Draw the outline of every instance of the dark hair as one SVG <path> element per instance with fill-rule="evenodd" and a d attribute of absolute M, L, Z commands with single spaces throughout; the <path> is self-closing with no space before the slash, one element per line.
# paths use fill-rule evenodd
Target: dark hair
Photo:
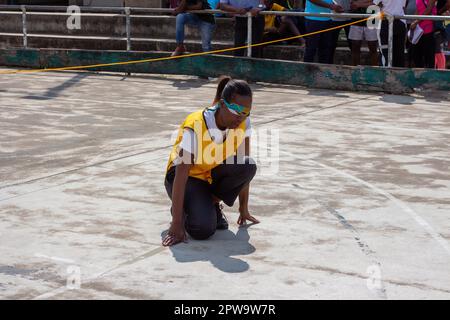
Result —
<path fill-rule="evenodd" d="M 237 94 L 237 95 L 248 96 L 252 97 L 252 92 L 250 87 L 246 81 L 242 80 L 235 80 L 228 76 L 223 76 L 219 78 L 219 83 L 217 89 L 215 98 L 213 104 L 217 103 L 220 99 L 224 99 L 230 101 L 233 96 Z"/>

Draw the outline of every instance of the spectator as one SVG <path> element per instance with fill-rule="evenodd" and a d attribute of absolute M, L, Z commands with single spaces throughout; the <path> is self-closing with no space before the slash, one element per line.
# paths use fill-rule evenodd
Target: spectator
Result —
<path fill-rule="evenodd" d="M 446 39 L 447 47 L 450 47 L 450 20 L 446 20 L 444 23 L 446 32 Z M 439 14 L 445 16 L 450 16 L 450 0 L 448 0 L 446 4 L 438 13 Z M 439 4 L 439 1 L 438 2 Z"/>
<path fill-rule="evenodd" d="M 305 10 L 305 1 L 307 0 L 275 0 L 275 2 L 283 7 L 288 11 L 293 12 L 304 12 Z M 303 16 L 290 16 L 300 33 L 300 34 L 304 34 L 306 33 L 305 26 L 305 17 Z"/>
<path fill-rule="evenodd" d="M 265 15 L 265 25 L 263 39 L 264 42 L 269 41 L 281 39 L 294 36 L 300 36 L 301 34 L 295 22 L 295 17 L 283 16 L 269 15 Z M 273 2 L 273 0 L 265 0 L 264 3 L 268 11 L 286 11 L 286 8 L 278 4 Z M 296 38 L 293 42 L 298 44 L 302 46 L 304 45 L 304 39 L 300 38 Z"/>
<path fill-rule="evenodd" d="M 334 60 L 335 53 L 338 43 L 340 34 L 342 29 L 344 29 L 346 36 L 347 40 L 347 44 L 350 50 L 352 49 L 352 43 L 349 38 L 350 26 L 341 27 L 351 22 L 351 19 L 347 18 L 343 18 L 333 17 L 331 20 L 331 27 L 340 27 L 331 31 L 332 35 L 332 43 L 330 57 L 330 63 L 333 64 Z M 343 12 L 346 13 L 350 12 L 350 6 L 351 0 L 334 0 L 335 4 L 339 5 L 343 8 Z"/>
<path fill-rule="evenodd" d="M 318 54 L 318 63 L 330 63 L 331 59 L 330 58 L 332 50 L 332 32 L 327 31 L 306 37 L 306 46 L 304 58 L 304 62 L 313 62 L 317 52 Z M 343 12 L 343 8 L 340 6 L 333 3 L 333 0 L 306 0 L 306 6 L 305 13 L 331 13 L 332 10 L 336 12 Z M 331 19 L 327 17 L 321 17 L 307 16 L 305 20 L 306 32 L 311 33 L 327 29 L 331 27 Z"/>
<path fill-rule="evenodd" d="M 184 45 L 185 29 L 185 25 L 191 25 L 200 29 L 202 42 L 202 50 L 205 52 L 211 51 L 211 43 L 212 33 L 215 27 L 215 17 L 211 14 L 196 14 L 184 12 L 187 10 L 197 10 L 212 9 L 207 1 L 208 0 L 182 0 L 177 8 L 173 10 L 173 15 L 176 15 L 176 38 L 177 46 L 175 50 L 172 54 L 172 56 L 182 55 L 186 50 Z"/>
<path fill-rule="evenodd" d="M 447 24 L 447 30 L 443 21 L 434 23 L 435 29 L 434 33 L 435 35 L 435 65 L 436 69 L 446 69 L 446 60 L 444 52 L 444 45 L 450 35 L 448 34 L 450 31 Z M 437 0 L 437 15 L 449 15 L 450 5 L 450 0 Z"/>
<path fill-rule="evenodd" d="M 415 67 L 420 68 L 434 68 L 435 64 L 435 43 L 433 21 L 429 20 L 417 20 L 411 23 L 410 29 L 414 31 L 418 25 L 423 30 L 423 34 L 420 38 L 418 43 L 412 46 L 413 58 Z M 416 15 L 437 15 L 436 0 L 416 0 Z"/>
<path fill-rule="evenodd" d="M 413 68 L 414 66 L 412 45 L 410 41 L 407 41 L 405 45 L 407 52 L 407 62 L 405 65 L 406 67 Z M 407 5 L 405 9 L 405 14 L 408 15 L 415 15 L 416 13 L 416 1 L 414 0 L 410 0 Z M 406 20 L 407 26 L 407 30 L 409 30 L 412 22 L 414 21 L 412 20 Z"/>
<path fill-rule="evenodd" d="M 406 21 L 395 19 L 393 29 L 393 56 L 392 67 L 405 67 L 405 52 L 406 30 Z M 405 9 L 408 0 L 373 0 L 374 4 L 382 7 L 382 11 L 390 15 L 403 16 L 405 13 Z M 388 66 L 388 50 L 389 28 L 388 20 L 384 19 L 381 24 L 380 37 L 379 39 L 382 51 L 382 66 Z"/>
<path fill-rule="evenodd" d="M 261 43 L 262 41 L 264 30 L 264 17 L 258 13 L 264 9 L 265 9 L 265 5 L 261 2 L 262 0 L 220 0 L 220 9 L 237 15 L 244 15 L 248 12 L 251 12 L 252 16 L 252 44 Z M 235 18 L 235 24 L 234 43 L 235 47 L 240 47 L 246 45 L 247 35 L 247 17 L 237 16 Z M 262 58 L 262 49 L 260 45 L 256 47 L 252 47 L 252 57 Z M 234 56 L 244 56 L 244 49 L 234 50 Z"/>
<path fill-rule="evenodd" d="M 437 3 L 438 15 L 446 16 L 450 16 L 450 0 L 438 0 Z M 450 42 L 450 20 L 448 20 L 444 22 L 444 26 L 446 31 L 446 41 L 449 42 Z"/>
<path fill-rule="evenodd" d="M 370 29 L 367 25 L 367 20 L 354 25 L 351 25 L 349 37 L 352 43 L 352 64 L 356 66 L 356 65 L 360 65 L 361 55 L 361 49 L 362 41 L 366 39 L 370 54 L 370 64 L 377 67 L 379 59 L 378 56 L 378 38 L 376 29 Z M 352 0 L 351 5 L 352 13 L 357 13 L 362 14 L 367 13 L 367 8 L 372 4 L 372 0 Z M 354 20 L 362 20 L 358 18 Z"/>

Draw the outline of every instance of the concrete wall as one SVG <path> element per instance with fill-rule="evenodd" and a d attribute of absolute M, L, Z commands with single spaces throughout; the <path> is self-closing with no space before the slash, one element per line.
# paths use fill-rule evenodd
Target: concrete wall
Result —
<path fill-rule="evenodd" d="M 27 18 L 27 30 L 30 35 L 28 39 L 28 47 L 36 48 L 87 49 L 92 50 L 127 50 L 125 41 L 113 40 L 109 37 L 125 37 L 125 19 L 121 17 L 82 17 L 80 30 L 69 30 L 66 25 L 67 17 L 50 15 L 32 15 Z M 143 51 L 172 51 L 176 48 L 175 33 L 175 16 L 155 16 L 151 18 L 134 17 L 131 21 L 132 50 Z M 233 47 L 234 39 L 234 26 L 231 18 L 217 18 L 213 38 L 213 51 Z M 264 58 L 270 58 L 297 61 L 303 60 L 304 50 L 294 45 L 289 46 L 283 45 L 272 45 L 264 48 Z M 22 30 L 20 15 L 3 16 L 0 26 L 0 33 L 14 33 L 21 34 Z M 197 29 L 191 28 L 186 28 L 186 38 L 187 50 L 191 52 L 201 52 L 201 38 Z M 21 35 L 14 36 L 10 35 L 0 35 L 0 48 L 19 48 L 23 45 Z M 337 50 L 335 57 L 335 64 L 351 64 L 349 48 L 342 47 Z M 35 34 L 58 35 L 58 37 L 46 38 L 31 36 Z M 369 64 L 368 55 L 363 52 L 362 63 Z M 74 39 L 65 36 L 88 36 L 92 38 Z M 94 38 L 96 37 L 107 37 L 106 39 Z"/>
<path fill-rule="evenodd" d="M 67 29 L 67 16 L 42 15 L 31 15 L 27 17 L 27 31 L 31 34 L 35 33 L 40 34 L 65 35 L 102 36 L 112 37 L 125 35 L 125 17 L 105 17 L 85 16 L 81 18 L 81 28 L 73 30 Z M 176 18 L 172 16 L 155 16 L 148 18 L 135 17 L 131 19 L 131 33 L 132 37 L 137 37 L 167 39 L 167 38 L 174 39 L 175 35 Z M 234 29 L 232 19 L 221 18 L 217 20 L 217 27 L 213 36 L 213 41 L 233 41 L 233 33 Z M 21 15 L 1 15 L 0 33 L 22 33 L 22 19 Z M 186 39 L 195 39 L 200 40 L 201 36 L 197 29 L 188 29 L 186 33 Z"/>
<path fill-rule="evenodd" d="M 124 0 L 124 5 L 129 7 L 156 8 L 161 8 L 166 7 L 167 1 L 165 0 Z"/>
<path fill-rule="evenodd" d="M 124 0 L 84 0 L 83 6 L 101 7 L 123 7 L 124 5 Z"/>
<path fill-rule="evenodd" d="M 298 85 L 319 88 L 360 91 L 381 91 L 399 94 L 413 92 L 415 88 L 437 90 L 450 90 L 450 71 L 402 69 L 398 68 L 387 69 L 378 67 L 359 67 L 313 64 L 275 60 L 240 58 L 212 55 L 197 57 L 115 66 L 93 68 L 88 70 L 143 73 L 194 75 L 216 77 L 226 74 L 233 77 L 262 82 Z M 43 68 L 51 68 L 88 65 L 149 59 L 162 57 L 161 53 L 104 51 L 32 49 L 26 50 L 8 50 L 2 49 L 0 53 L 0 65 L 16 67 Z"/>
<path fill-rule="evenodd" d="M 63 6 L 67 6 L 69 2 L 69 0 L 10 0 L 10 3 L 8 4 L 21 5 L 46 5 Z"/>

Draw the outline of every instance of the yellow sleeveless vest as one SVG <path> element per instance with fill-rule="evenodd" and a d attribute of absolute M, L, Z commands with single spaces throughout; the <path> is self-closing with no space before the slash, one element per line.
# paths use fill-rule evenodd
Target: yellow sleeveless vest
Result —
<path fill-rule="evenodd" d="M 222 163 L 228 158 L 237 154 L 238 147 L 242 144 L 245 138 L 246 121 L 243 121 L 238 128 L 229 130 L 226 139 L 221 144 L 217 144 L 211 139 L 203 113 L 207 109 L 203 109 L 189 114 L 179 129 L 177 138 L 170 155 L 167 167 L 166 172 L 171 168 L 174 161 L 178 156 L 180 151 L 180 144 L 182 140 L 184 129 L 189 128 L 193 130 L 196 135 L 197 141 L 197 156 L 194 163 L 189 172 L 189 176 L 203 180 L 212 183 L 211 170 Z"/>

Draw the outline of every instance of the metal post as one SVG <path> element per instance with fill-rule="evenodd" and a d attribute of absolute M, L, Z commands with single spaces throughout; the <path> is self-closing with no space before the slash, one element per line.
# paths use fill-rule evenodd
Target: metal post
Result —
<path fill-rule="evenodd" d="M 394 17 L 390 15 L 387 15 L 389 25 L 388 42 L 388 67 L 391 68 L 393 63 L 393 48 L 394 22 Z"/>
<path fill-rule="evenodd" d="M 247 43 L 248 47 L 247 48 L 247 56 L 250 57 L 252 56 L 252 46 L 251 48 L 252 42 L 252 16 L 251 12 L 247 12 L 247 20 L 248 24 L 247 29 Z"/>
<path fill-rule="evenodd" d="M 27 27 L 26 14 L 26 10 L 25 5 L 21 5 L 22 13 L 22 20 L 23 38 L 23 46 L 26 50 L 27 46 Z"/>
<path fill-rule="evenodd" d="M 126 20 L 126 28 L 127 46 L 127 51 L 130 51 L 131 49 L 131 38 L 130 21 L 130 8 L 128 7 L 125 8 Z"/>

